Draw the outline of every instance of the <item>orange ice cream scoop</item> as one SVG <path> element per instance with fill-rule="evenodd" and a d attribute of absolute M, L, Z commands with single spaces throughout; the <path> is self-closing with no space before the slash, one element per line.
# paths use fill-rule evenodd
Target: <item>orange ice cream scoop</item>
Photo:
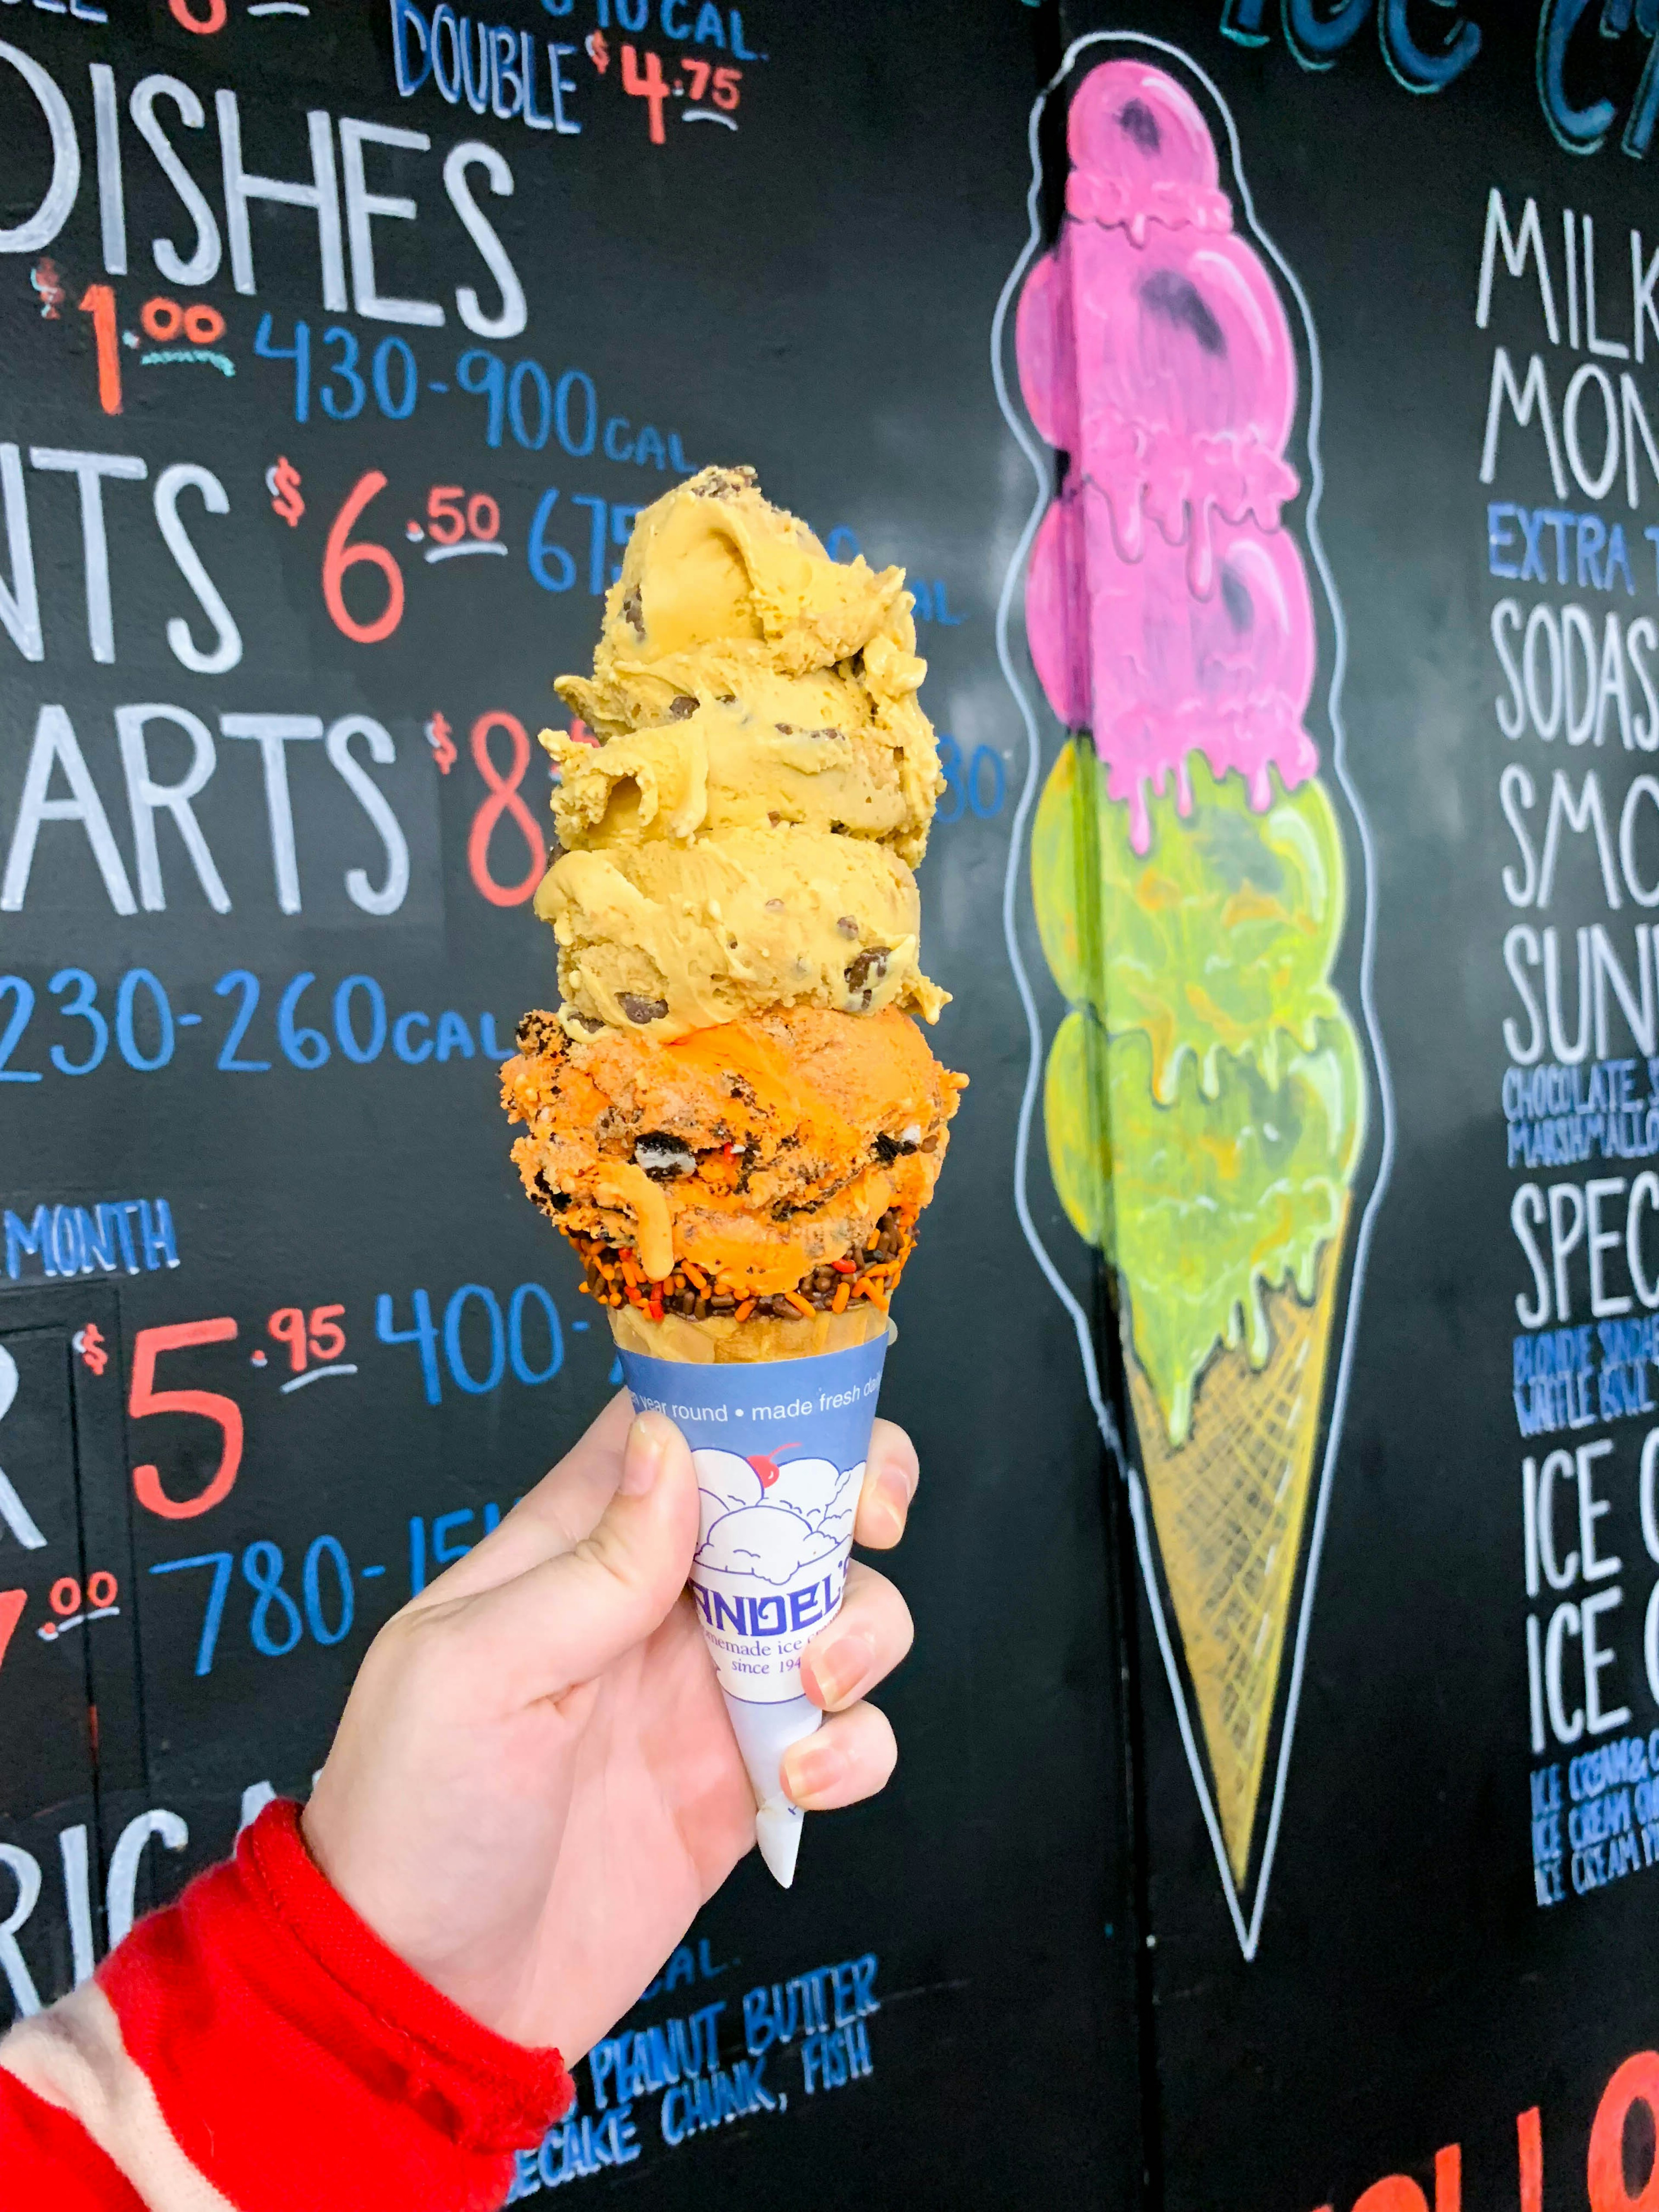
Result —
<path fill-rule="evenodd" d="M 914 1021 L 896 1011 L 859 1016 L 807 1005 L 779 1008 L 662 1043 L 641 1034 L 606 1030 L 586 1042 L 571 1039 L 551 1013 L 530 1013 L 519 1028 L 520 1054 L 503 1068 L 503 1103 L 526 1129 L 512 1150 L 527 1193 L 580 1248 L 614 1247 L 617 1266 L 659 1283 L 687 1261 L 712 1290 L 740 1299 L 794 1292 L 804 1279 L 878 1243 L 884 1216 L 911 1223 L 932 1196 L 963 1079 L 939 1065 Z"/>

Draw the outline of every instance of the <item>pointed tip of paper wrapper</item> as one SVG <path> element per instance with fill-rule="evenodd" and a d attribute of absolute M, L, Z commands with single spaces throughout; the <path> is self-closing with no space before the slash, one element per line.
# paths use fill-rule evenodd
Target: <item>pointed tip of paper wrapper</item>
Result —
<path fill-rule="evenodd" d="M 757 1841 L 766 1866 L 783 1888 L 793 1886 L 805 1817 L 784 1794 L 781 1778 L 781 1759 L 790 1747 L 812 1735 L 822 1723 L 823 1715 L 805 1696 L 772 1704 L 750 1704 L 728 1697 L 724 1700 L 757 1801 Z"/>
<path fill-rule="evenodd" d="M 757 1840 L 763 1859 L 780 1886 L 787 1890 L 793 1886 L 805 1817 L 799 1808 L 781 1802 L 759 1808 L 757 1817 Z"/>

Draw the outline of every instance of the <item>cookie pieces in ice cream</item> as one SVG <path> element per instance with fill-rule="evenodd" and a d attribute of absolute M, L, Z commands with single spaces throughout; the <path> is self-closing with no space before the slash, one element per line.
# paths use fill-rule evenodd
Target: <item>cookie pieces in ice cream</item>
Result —
<path fill-rule="evenodd" d="M 546 744 L 562 777 L 552 804 L 561 844 L 604 849 L 658 839 L 681 839 L 739 828 L 797 827 L 872 840 L 899 850 L 926 831 L 927 812 L 905 780 L 903 758 L 868 723 L 848 715 L 848 728 L 821 718 L 797 723 L 756 714 L 742 702 L 701 704 L 687 696 L 684 714 L 665 726 L 624 732 L 596 747 L 558 732 Z M 789 702 L 791 713 L 833 717 L 843 706 L 828 684 L 803 703 Z"/>
<path fill-rule="evenodd" d="M 894 1006 L 935 1018 L 945 998 L 918 968 L 919 901 L 915 878 L 892 853 L 863 841 L 813 832 L 741 830 L 684 846 L 659 841 L 603 852 L 570 852 L 550 872 L 536 897 L 536 910 L 556 932 L 565 1025 L 576 1036 L 597 1024 L 647 1030 L 664 1042 L 771 1006 L 808 1001 L 856 1014 Z"/>
<path fill-rule="evenodd" d="M 595 684 L 639 678 L 647 670 L 669 677 L 684 660 L 698 669 L 702 654 L 728 655 L 734 667 L 759 656 L 785 673 L 801 674 L 850 659 L 884 627 L 903 594 L 902 571 L 872 571 L 861 558 L 843 565 L 831 561 L 810 526 L 764 499 L 751 468 L 708 468 L 645 510 L 637 520 L 611 599 L 595 661 Z"/>
<path fill-rule="evenodd" d="M 793 1291 L 814 1272 L 898 1241 L 880 1226 L 891 1215 L 911 1220 L 931 1199 L 963 1079 L 939 1066 L 915 1023 L 893 1011 L 858 1017 L 805 1006 L 698 1030 L 673 1043 L 607 1029 L 580 1042 L 547 1014 L 530 1014 L 520 1026 L 520 1053 L 503 1070 L 503 1103 L 526 1129 L 512 1152 L 527 1193 L 572 1241 L 634 1252 L 653 1280 L 687 1260 L 732 1299 Z"/>
<path fill-rule="evenodd" d="M 933 731 L 915 697 L 924 676 L 902 570 L 832 561 L 809 527 L 762 497 L 750 469 L 706 469 L 641 514 L 607 607 L 592 678 L 562 676 L 556 689 L 602 742 L 646 731 L 672 732 L 687 718 L 723 706 L 728 714 L 704 720 L 716 789 L 732 786 L 744 768 L 743 742 L 814 735 L 840 739 L 858 775 L 899 799 L 877 815 L 836 817 L 847 831 L 887 841 L 908 865 L 921 859 L 934 804 L 944 788 Z M 823 774 L 763 745 L 747 757 L 759 774 L 755 799 L 792 821 L 800 777 Z"/>
<path fill-rule="evenodd" d="M 922 854 L 941 781 L 933 732 L 915 696 L 923 675 L 902 571 L 833 562 L 808 527 L 763 499 L 749 469 L 705 470 L 641 514 L 607 609 L 592 678 L 561 678 L 558 689 L 601 741 L 548 732 L 542 738 L 561 776 L 553 803 L 559 847 L 534 902 L 560 945 L 561 1022 L 577 1040 L 605 1027 L 645 1031 L 665 1042 L 772 1007 L 812 1004 L 855 1016 L 898 1008 L 934 1021 L 946 1000 L 919 967 L 920 903 L 910 864 Z"/>

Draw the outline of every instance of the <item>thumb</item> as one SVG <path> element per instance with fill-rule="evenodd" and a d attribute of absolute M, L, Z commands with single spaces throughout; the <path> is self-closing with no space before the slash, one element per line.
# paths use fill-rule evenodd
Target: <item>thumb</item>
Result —
<path fill-rule="evenodd" d="M 690 1453 L 681 1433 L 665 1415 L 653 1411 L 636 1417 L 626 1437 L 618 1485 L 594 1528 L 575 1546 L 476 1599 L 469 1642 L 510 1701 L 556 1698 L 594 1677 L 657 1629 L 684 1586 L 698 1528 L 697 1488 Z"/>

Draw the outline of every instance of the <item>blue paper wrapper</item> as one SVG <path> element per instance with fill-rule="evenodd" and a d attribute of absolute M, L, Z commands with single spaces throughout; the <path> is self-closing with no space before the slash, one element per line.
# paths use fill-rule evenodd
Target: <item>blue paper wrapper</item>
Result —
<path fill-rule="evenodd" d="M 769 1864 L 786 1885 L 792 1875 L 800 1817 L 783 1796 L 777 1766 L 785 1749 L 816 1729 L 823 1717 L 801 1692 L 800 1656 L 840 1607 L 887 1343 L 884 1331 L 872 1342 L 817 1357 L 763 1363 L 682 1364 L 622 1349 L 623 1372 L 637 1411 L 663 1412 L 678 1426 L 692 1449 L 700 1489 L 700 1537 L 690 1570 L 690 1584 L 760 1808 L 758 1835 Z"/>

